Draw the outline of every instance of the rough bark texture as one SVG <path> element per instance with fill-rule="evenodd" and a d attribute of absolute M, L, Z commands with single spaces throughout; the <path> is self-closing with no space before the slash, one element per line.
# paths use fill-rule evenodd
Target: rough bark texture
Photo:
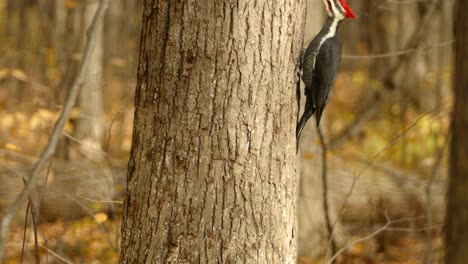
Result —
<path fill-rule="evenodd" d="M 140 58 L 135 104 L 136 108 L 132 151 L 129 165 L 127 192 L 122 230 L 121 263 L 295 263 L 296 221 L 295 139 L 296 103 L 295 97 L 294 68 L 302 37 L 304 2 L 300 0 L 250 1 L 168 1 L 146 0 L 144 4 Z"/>
<path fill-rule="evenodd" d="M 468 17 L 465 12 L 468 7 L 468 1 L 457 1 L 454 14 L 455 24 L 455 37 L 456 41 L 455 48 L 455 74 L 454 78 L 455 96 L 455 104 L 453 114 L 453 128 L 450 167 L 450 181 L 448 193 L 448 197 L 446 227 L 446 262 L 451 264 L 466 263 L 468 259 L 468 194 L 468 123 L 468 52 L 467 48 L 468 42 Z"/>

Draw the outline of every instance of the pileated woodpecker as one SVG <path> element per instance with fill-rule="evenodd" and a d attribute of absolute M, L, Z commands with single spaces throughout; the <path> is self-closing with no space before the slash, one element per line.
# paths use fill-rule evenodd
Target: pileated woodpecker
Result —
<path fill-rule="evenodd" d="M 300 89 L 301 77 L 306 86 L 305 89 L 306 102 L 304 112 L 297 125 L 296 131 L 297 145 L 301 134 L 306 123 L 313 114 L 316 112 L 317 126 L 319 126 L 322 114 L 329 100 L 332 93 L 341 59 L 341 44 L 337 32 L 340 22 L 346 18 L 357 18 L 346 0 L 323 0 L 325 4 L 328 16 L 324 26 L 318 34 L 306 48 L 302 50 L 299 60 L 298 67 L 297 94 L 299 111 L 300 109 L 300 103 L 301 91 Z"/>

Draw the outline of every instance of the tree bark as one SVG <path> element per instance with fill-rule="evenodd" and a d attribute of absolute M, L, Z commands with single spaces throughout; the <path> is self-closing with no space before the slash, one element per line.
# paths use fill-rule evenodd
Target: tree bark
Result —
<path fill-rule="evenodd" d="M 294 69 L 301 42 L 305 6 L 302 0 L 248 1 L 168 1 L 146 0 L 144 6 L 140 54 L 135 104 L 136 108 L 124 214 L 120 263 L 295 263 L 297 233 L 295 221 L 296 200 L 295 153 L 295 137 L 296 105 Z"/>
<path fill-rule="evenodd" d="M 453 113 L 451 154 L 450 163 L 450 181 L 448 195 L 446 226 L 446 247 L 445 258 L 446 262 L 451 264 L 466 263 L 468 256 L 468 220 L 468 156 L 468 82 L 468 52 L 467 48 L 468 38 L 468 18 L 464 12 L 468 7 L 468 2 L 457 0 L 455 6 L 454 12 L 455 30 L 455 62 L 454 89 L 455 104 Z"/>

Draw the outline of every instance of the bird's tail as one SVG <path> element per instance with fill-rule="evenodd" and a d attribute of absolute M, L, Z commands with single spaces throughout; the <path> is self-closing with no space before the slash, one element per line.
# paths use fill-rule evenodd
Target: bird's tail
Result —
<path fill-rule="evenodd" d="M 316 123 L 317 127 L 319 127 L 323 112 L 324 108 L 325 107 L 318 107 L 315 115 L 316 119 Z"/>
<path fill-rule="evenodd" d="M 312 104 L 312 100 L 309 98 L 307 98 L 306 103 L 305 110 L 300 120 L 297 125 L 296 130 L 296 152 L 298 152 L 299 146 L 299 140 L 302 132 L 307 122 L 314 113 L 315 111 L 315 109 Z"/>

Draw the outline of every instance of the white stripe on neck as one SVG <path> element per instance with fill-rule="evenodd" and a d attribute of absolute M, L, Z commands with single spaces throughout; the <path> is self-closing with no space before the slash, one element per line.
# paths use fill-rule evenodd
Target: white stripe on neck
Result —
<path fill-rule="evenodd" d="M 335 17 L 330 27 L 329 26 L 329 30 L 327 33 L 321 40 L 318 46 L 316 52 L 315 50 L 313 65 L 313 69 L 315 69 L 316 58 L 321 47 L 325 41 L 335 36 L 336 34 L 338 24 L 341 19 Z"/>
<path fill-rule="evenodd" d="M 320 42 L 318 50 L 319 49 L 325 41 L 335 36 L 336 34 L 337 27 L 340 20 L 341 19 L 339 19 L 335 17 L 329 29 L 328 33 L 324 36 Z"/>

